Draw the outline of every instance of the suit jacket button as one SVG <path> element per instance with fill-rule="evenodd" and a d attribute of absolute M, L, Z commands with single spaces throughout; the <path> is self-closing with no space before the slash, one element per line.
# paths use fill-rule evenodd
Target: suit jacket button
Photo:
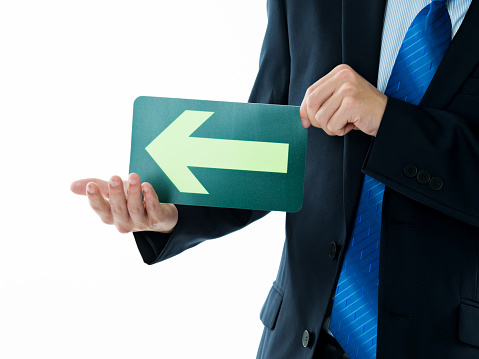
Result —
<path fill-rule="evenodd" d="M 303 333 L 302 340 L 302 344 L 304 348 L 308 347 L 310 339 L 310 334 L 308 330 L 305 330 Z"/>
<path fill-rule="evenodd" d="M 433 177 L 430 181 L 429 185 L 432 190 L 437 190 L 435 191 L 442 189 L 443 185 L 443 183 L 442 179 L 437 177 Z"/>
<path fill-rule="evenodd" d="M 417 175 L 417 179 L 419 183 L 423 184 L 427 184 L 430 180 L 431 178 L 429 172 L 422 170 Z"/>
<path fill-rule="evenodd" d="M 404 169 L 404 172 L 406 176 L 411 178 L 415 177 L 418 171 L 416 166 L 412 164 L 407 164 Z"/>
<path fill-rule="evenodd" d="M 335 259 L 337 258 L 338 250 L 338 246 L 335 242 L 331 242 L 329 248 L 329 255 L 330 259 Z"/>

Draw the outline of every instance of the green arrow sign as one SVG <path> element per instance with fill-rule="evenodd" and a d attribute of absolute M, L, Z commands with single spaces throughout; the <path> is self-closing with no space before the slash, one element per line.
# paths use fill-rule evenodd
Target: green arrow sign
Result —
<path fill-rule="evenodd" d="M 211 116 L 214 112 L 196 111 L 186 110 L 155 139 L 146 149 L 151 156 L 170 179 L 180 192 L 209 194 L 188 168 L 188 166 L 210 168 L 251 171 L 287 173 L 288 155 L 289 144 L 261 142 L 213 139 L 191 137 L 189 136 Z M 175 156 L 167 155 L 171 151 L 175 152 Z"/>
<path fill-rule="evenodd" d="M 143 181 L 151 182 L 158 194 L 160 201 L 181 204 L 269 210 L 298 211 L 302 203 L 307 130 L 302 129 L 298 107 L 256 104 L 247 104 L 163 98 L 139 97 L 135 102 L 134 108 L 130 170 L 139 174 Z"/>

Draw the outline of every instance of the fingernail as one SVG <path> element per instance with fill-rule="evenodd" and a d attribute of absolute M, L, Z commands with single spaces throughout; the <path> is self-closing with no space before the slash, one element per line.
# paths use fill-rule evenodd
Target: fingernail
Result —
<path fill-rule="evenodd" d="M 142 187 L 143 192 L 146 193 L 144 192 L 149 192 L 149 187 L 148 186 L 144 184 Z"/>
<path fill-rule="evenodd" d="M 306 120 L 302 119 L 301 118 L 302 126 L 306 128 L 308 124 Z"/>
<path fill-rule="evenodd" d="M 118 187 L 120 184 L 120 182 L 114 179 L 110 179 L 110 186 L 113 187 Z"/>
<path fill-rule="evenodd" d="M 138 182 L 137 178 L 134 175 L 130 174 L 129 179 L 129 183 L 132 185 L 136 185 Z"/>
<path fill-rule="evenodd" d="M 96 192 L 96 190 L 94 186 L 92 185 L 87 185 L 87 189 L 88 193 L 93 194 L 97 193 Z"/>

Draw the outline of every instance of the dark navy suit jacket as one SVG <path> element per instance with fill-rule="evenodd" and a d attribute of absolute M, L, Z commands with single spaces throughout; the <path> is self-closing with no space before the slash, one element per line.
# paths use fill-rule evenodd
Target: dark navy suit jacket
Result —
<path fill-rule="evenodd" d="M 380 258 L 378 344 L 378 359 L 433 358 L 479 358 L 479 1 L 473 0 L 465 19 L 446 54 L 420 105 L 415 106 L 390 98 L 375 141 L 356 130 L 344 137 L 329 137 L 321 129 L 309 128 L 304 200 L 301 212 L 287 215 L 285 244 L 279 271 L 261 312 L 261 318 L 265 327 L 257 358 L 285 359 L 314 357 L 318 335 L 330 307 L 330 301 L 341 266 L 344 249 L 349 238 L 364 173 L 385 183 Z M 376 85 L 378 69 L 385 0 L 301 0 L 268 0 L 268 25 L 260 60 L 259 72 L 250 98 L 252 102 L 299 105 L 308 87 L 341 63 L 348 64 L 371 83 Z M 167 259 L 208 239 L 216 238 L 243 227 L 266 214 L 256 211 L 179 206 L 179 223 L 171 236 L 148 232 L 135 233 L 137 244 L 145 262 L 150 264 Z M 428 172 L 434 180 L 423 185 L 414 176 L 414 169 Z M 301 344 L 304 329 L 312 333 L 307 348 Z M 337 253 L 330 253 L 334 241 Z"/>

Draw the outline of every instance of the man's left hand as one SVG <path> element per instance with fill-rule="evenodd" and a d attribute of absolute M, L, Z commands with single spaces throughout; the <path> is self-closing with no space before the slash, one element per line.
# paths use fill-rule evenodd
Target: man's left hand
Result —
<path fill-rule="evenodd" d="M 347 65 L 342 64 L 338 66 L 311 86 L 307 91 L 301 105 L 300 112 L 303 127 L 307 128 L 311 125 L 323 129 L 329 136 L 344 136 L 354 128 L 372 136 L 376 136 L 386 107 L 387 97 Z"/>

